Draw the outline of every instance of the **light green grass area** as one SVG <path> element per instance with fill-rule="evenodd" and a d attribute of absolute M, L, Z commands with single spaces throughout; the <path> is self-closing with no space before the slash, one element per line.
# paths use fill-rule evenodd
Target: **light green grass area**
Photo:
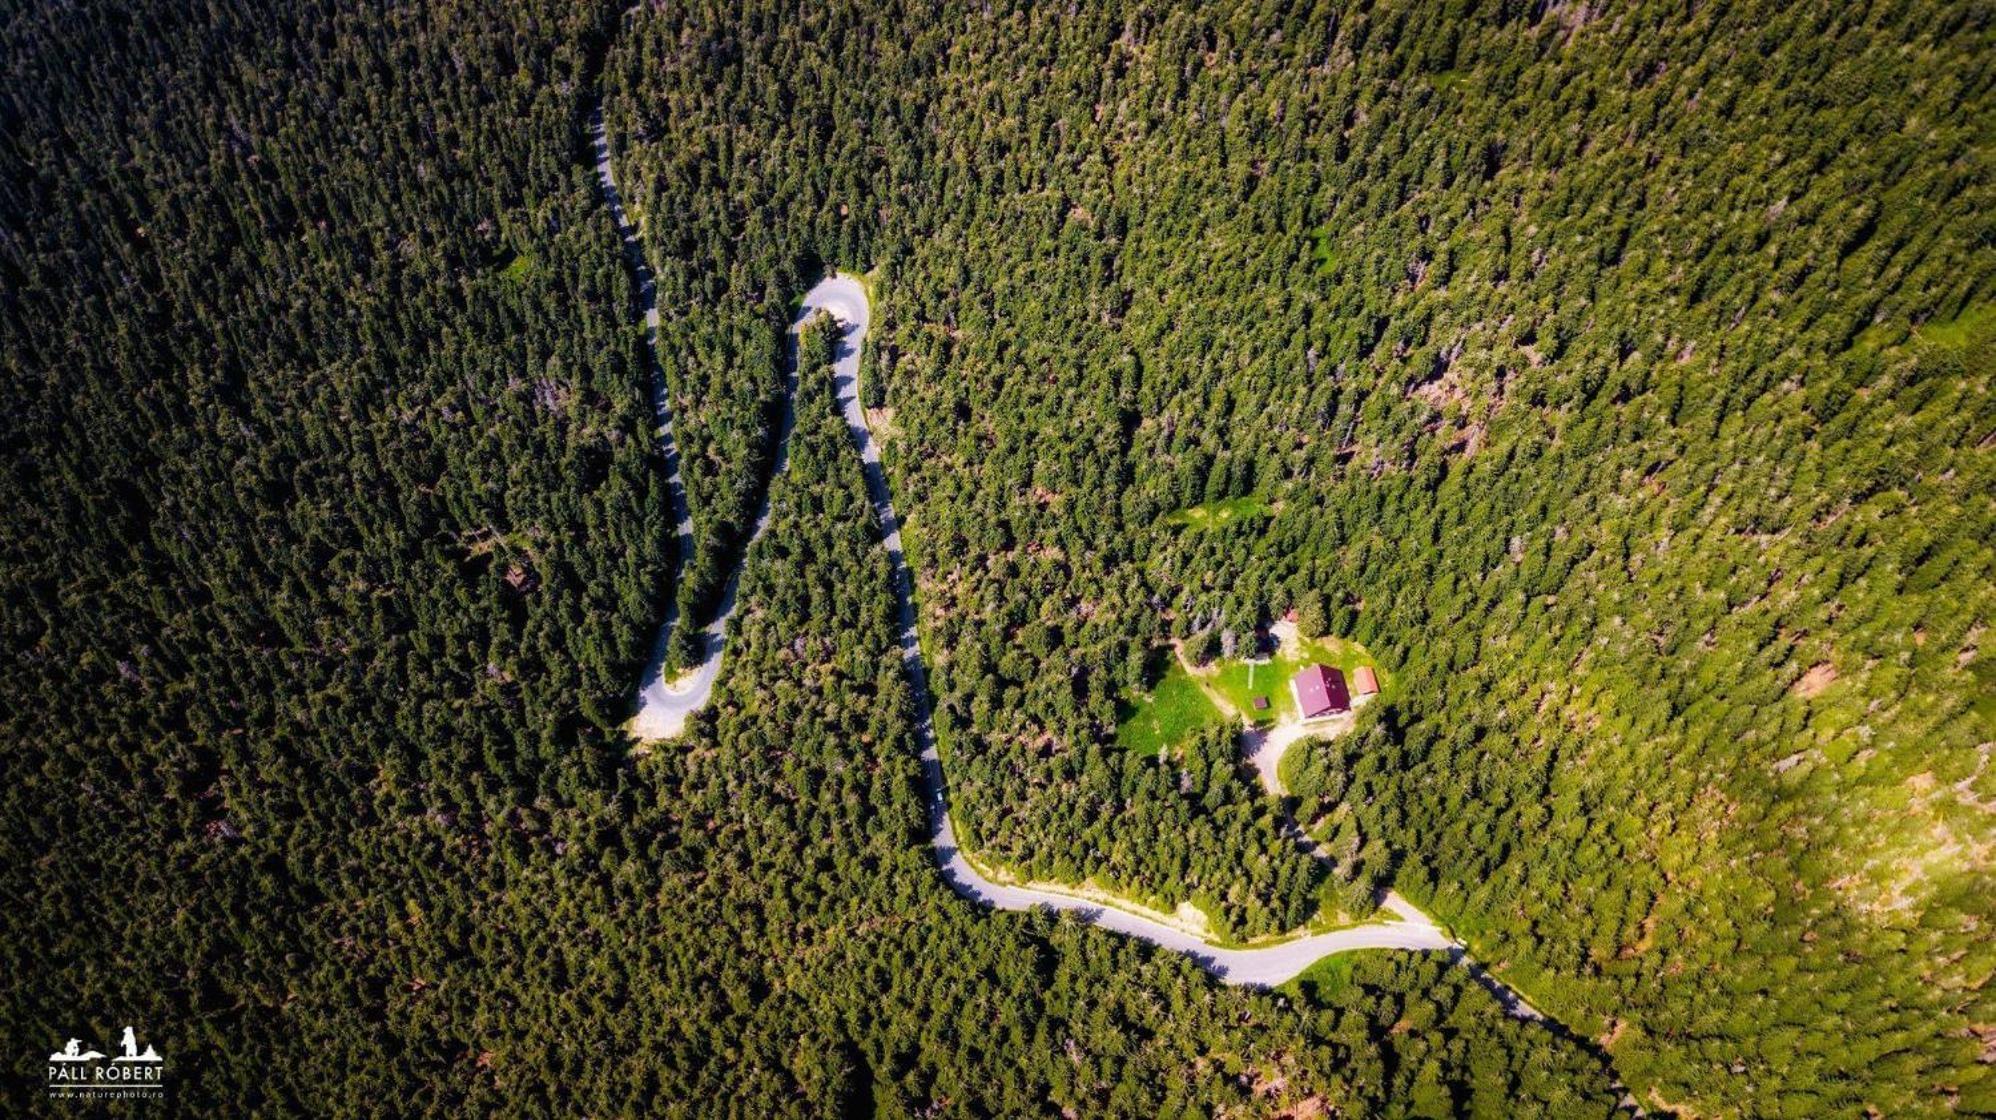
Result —
<path fill-rule="evenodd" d="M 1290 682 L 1295 673 L 1310 664 L 1324 664 L 1344 671 L 1348 682 L 1352 670 L 1361 665 L 1372 665 L 1379 676 L 1382 695 L 1390 690 L 1391 675 L 1357 642 L 1335 638 L 1303 639 L 1300 656 L 1279 654 L 1266 662 L 1252 663 L 1239 659 L 1217 661 L 1218 671 L 1208 682 L 1241 712 L 1258 723 L 1270 723 L 1279 718 L 1296 715 Z M 1256 696 L 1266 696 L 1271 703 L 1268 711 L 1255 711 L 1252 702 Z"/>
<path fill-rule="evenodd" d="M 1240 711 L 1257 723 L 1272 722 L 1279 717 L 1293 715 L 1295 706 L 1289 685 L 1290 679 L 1306 662 L 1279 656 L 1265 663 L 1252 663 L 1236 659 L 1223 660 L 1217 663 L 1218 671 L 1209 682 Z M 1271 701 L 1267 711 L 1255 711 L 1253 701 L 1258 695 Z"/>
<path fill-rule="evenodd" d="M 1904 323 L 1883 322 L 1871 324 L 1858 334 L 1851 344 L 1852 351 L 1864 353 L 1875 353 L 1889 349 L 1903 342 L 1908 334 Z"/>
<path fill-rule="evenodd" d="M 1859 333 L 1852 343 L 1852 351 L 1867 353 L 1888 351 L 1907 344 L 1957 353 L 1974 369 L 1990 350 L 1996 350 L 1996 301 L 1973 304 L 1952 319 L 1931 321 L 1911 330 L 1904 321 L 1889 321 L 1872 324 Z"/>
<path fill-rule="evenodd" d="M 1265 517 L 1272 511 L 1267 499 L 1257 495 L 1250 495 L 1244 497 L 1224 500 L 1186 508 L 1165 515 L 1162 520 L 1167 524 L 1196 528 L 1217 528 Z"/>
<path fill-rule="evenodd" d="M 1317 262 L 1317 275 L 1328 276 L 1334 274 L 1338 263 L 1338 257 L 1332 242 L 1332 230 L 1327 224 L 1311 230 L 1309 235 L 1312 242 L 1312 254 Z"/>
<path fill-rule="evenodd" d="M 1996 341 L 1996 302 L 1985 302 L 1968 308 L 1955 318 L 1944 322 L 1930 322 L 1917 329 L 1915 335 L 1920 341 L 1935 345 L 1959 348 Z"/>
<path fill-rule="evenodd" d="M 1309 966 L 1284 987 L 1292 989 L 1299 994 L 1316 996 L 1320 1000 L 1334 995 L 1349 986 L 1353 970 L 1361 953 L 1379 953 L 1379 950 L 1359 950 L 1330 955 Z"/>
<path fill-rule="evenodd" d="M 511 283 L 520 284 L 528 282 L 537 275 L 538 267 L 536 258 L 531 254 L 515 254 L 500 272 L 501 277 Z"/>
<path fill-rule="evenodd" d="M 922 543 L 921 536 L 911 515 L 900 515 L 899 526 L 904 564 L 912 580 L 921 567 L 919 560 Z M 885 455 L 883 446 L 883 461 Z"/>
<path fill-rule="evenodd" d="M 1996 302 L 1985 302 L 1968 307 L 1959 316 L 1945 322 L 1930 322 L 1914 331 L 1913 338 L 1917 344 L 1958 352 L 1971 372 L 1986 372 L 1991 360 L 1991 352 L 1996 350 Z"/>
<path fill-rule="evenodd" d="M 1206 726 L 1225 722 L 1229 717 L 1214 695 L 1256 724 L 1265 725 L 1297 715 L 1290 679 L 1308 664 L 1323 664 L 1340 669 L 1348 678 L 1359 665 L 1372 665 L 1378 675 L 1382 698 L 1392 692 L 1393 678 L 1361 644 L 1341 638 L 1301 639 L 1298 654 L 1280 653 L 1262 662 L 1236 658 L 1218 660 L 1196 678 L 1175 658 L 1152 692 L 1119 702 L 1117 740 L 1124 748 L 1149 756 Z M 1255 710 L 1253 700 L 1264 696 L 1270 703 L 1266 711 Z"/>
<path fill-rule="evenodd" d="M 1175 662 L 1151 693 L 1119 703 L 1117 738 L 1118 744 L 1140 755 L 1155 756 L 1165 747 L 1177 743 L 1201 728 L 1223 722 L 1224 717 L 1182 667 Z"/>

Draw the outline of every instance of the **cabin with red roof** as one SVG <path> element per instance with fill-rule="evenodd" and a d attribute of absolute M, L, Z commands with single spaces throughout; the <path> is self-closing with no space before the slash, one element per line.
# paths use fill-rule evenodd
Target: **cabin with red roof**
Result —
<path fill-rule="evenodd" d="M 1354 669 L 1352 676 L 1352 685 L 1355 695 L 1360 698 L 1370 697 L 1378 693 L 1380 688 L 1375 670 L 1370 666 L 1359 666 Z"/>
<path fill-rule="evenodd" d="M 1308 720 L 1339 714 L 1351 709 L 1350 697 L 1343 674 L 1336 668 L 1313 664 L 1299 671 L 1292 680 L 1292 688 L 1301 718 Z"/>

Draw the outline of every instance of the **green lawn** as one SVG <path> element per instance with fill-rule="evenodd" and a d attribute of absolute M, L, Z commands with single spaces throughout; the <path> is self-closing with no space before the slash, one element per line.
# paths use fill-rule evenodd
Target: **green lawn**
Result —
<path fill-rule="evenodd" d="M 1151 694 L 1138 696 L 1119 704 L 1117 738 L 1120 745 L 1138 754 L 1154 756 L 1164 747 L 1180 741 L 1202 727 L 1222 722 L 1223 716 L 1182 668 L 1174 662 Z"/>
<path fill-rule="evenodd" d="M 1175 658 L 1151 693 L 1123 700 L 1118 707 L 1117 743 L 1142 755 L 1153 755 L 1202 727 L 1223 722 L 1227 718 L 1204 692 L 1209 688 L 1255 722 L 1265 724 L 1294 713 L 1295 703 L 1288 682 L 1305 664 L 1325 664 L 1349 673 L 1359 665 L 1373 665 L 1379 676 L 1382 695 L 1391 692 L 1392 676 L 1358 643 L 1336 638 L 1303 639 L 1301 657 L 1277 656 L 1265 662 L 1249 662 L 1239 658 L 1218 660 L 1214 674 L 1195 681 Z M 1271 701 L 1267 711 L 1256 711 L 1252 702 L 1258 695 Z"/>
<path fill-rule="evenodd" d="M 1373 665 L 1379 676 L 1382 694 L 1390 689 L 1391 677 L 1363 647 L 1355 642 L 1334 638 L 1304 639 L 1301 657 L 1278 656 L 1265 663 L 1253 664 L 1237 659 L 1221 661 L 1212 685 L 1241 711 L 1259 722 L 1269 722 L 1294 712 L 1294 701 L 1288 682 L 1305 665 L 1317 662 L 1343 670 L 1347 676 L 1359 665 Z M 1256 712 L 1251 704 L 1254 696 L 1266 696 L 1272 704 L 1267 712 Z"/>
<path fill-rule="evenodd" d="M 1264 517 L 1270 512 L 1269 502 L 1261 496 L 1252 495 L 1244 497 L 1224 500 L 1186 508 L 1165 515 L 1162 520 L 1167 524 L 1196 528 L 1216 528 Z"/>
<path fill-rule="evenodd" d="M 1290 679 L 1305 663 L 1279 656 L 1267 663 L 1255 664 L 1236 659 L 1220 661 L 1218 674 L 1211 682 L 1217 691 L 1227 698 L 1239 710 L 1259 723 L 1271 722 L 1276 718 L 1294 712 L 1294 702 L 1289 687 Z M 1257 695 L 1267 697 L 1272 705 L 1267 711 L 1256 711 L 1252 702 Z"/>
<path fill-rule="evenodd" d="M 1362 958 L 1385 958 L 1394 951 L 1370 949 L 1344 952 L 1325 957 L 1310 966 L 1281 988 L 1320 1003 L 1328 1000 L 1350 985 L 1355 967 Z"/>
<path fill-rule="evenodd" d="M 534 255 L 521 253 L 514 256 L 501 270 L 500 275 L 509 282 L 516 284 L 525 283 L 537 275 L 537 263 Z"/>

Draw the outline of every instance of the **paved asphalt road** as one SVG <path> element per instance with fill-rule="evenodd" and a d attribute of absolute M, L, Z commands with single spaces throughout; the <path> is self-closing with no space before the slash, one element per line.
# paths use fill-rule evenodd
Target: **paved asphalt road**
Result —
<path fill-rule="evenodd" d="M 1073 912 L 1089 923 L 1185 954 L 1229 984 L 1274 985 L 1286 981 L 1323 956 L 1358 949 L 1445 950 L 1460 954 L 1460 946 L 1405 900 L 1389 895 L 1383 910 L 1392 918 L 1250 949 L 1222 949 L 1177 926 L 1102 903 L 1057 892 L 992 883 L 972 868 L 957 845 L 948 809 L 946 781 L 935 741 L 927 676 L 916 633 L 913 586 L 876 441 L 866 425 L 858 395 L 859 361 L 871 315 L 865 288 L 852 276 L 836 275 L 817 284 L 805 296 L 790 333 L 790 396 L 795 396 L 797 332 L 814 316 L 825 312 L 840 322 L 842 333 L 834 368 L 835 387 L 850 433 L 860 455 L 867 491 L 883 530 L 898 610 L 900 654 L 916 701 L 918 743 L 933 846 L 941 875 L 959 895 L 991 908 L 1020 911 L 1040 907 Z M 708 702 L 721 667 L 728 625 L 736 606 L 739 568 L 729 580 L 718 616 L 705 630 L 706 656 L 694 670 L 667 682 L 660 673 L 666 637 L 677 618 L 668 615 L 643 678 L 631 731 L 638 739 L 666 739 L 682 732 L 689 717 Z M 653 402 L 658 434 L 668 465 L 671 512 L 677 527 L 681 561 L 692 552 L 692 532 L 662 374 L 656 361 L 658 315 L 652 277 L 614 181 L 600 110 L 591 122 L 599 178 L 639 287 L 639 297 L 653 354 Z M 787 402 L 780 430 L 776 474 L 786 467 L 791 418 Z M 769 521 L 767 490 L 749 545 L 762 535 Z"/>

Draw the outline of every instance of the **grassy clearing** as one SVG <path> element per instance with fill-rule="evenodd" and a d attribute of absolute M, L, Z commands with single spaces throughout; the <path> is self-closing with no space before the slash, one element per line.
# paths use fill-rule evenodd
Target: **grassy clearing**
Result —
<path fill-rule="evenodd" d="M 1853 351 L 1863 353 L 1878 353 L 1896 346 L 1905 340 L 1907 332 L 1903 323 L 1884 322 L 1872 324 L 1859 333 L 1852 342 L 1851 347 Z"/>
<path fill-rule="evenodd" d="M 1182 740 L 1200 728 L 1221 722 L 1224 717 L 1182 667 L 1174 663 L 1150 694 L 1136 697 L 1119 704 L 1117 738 L 1118 744 L 1140 755 L 1155 756 L 1165 747 Z"/>
<path fill-rule="evenodd" d="M 1986 376 L 1996 367 L 1996 301 L 1975 304 L 1950 321 L 1924 324 L 1914 332 L 1914 340 L 1919 345 L 1952 352 L 1958 356 L 1963 366 L 1971 375 Z"/>
<path fill-rule="evenodd" d="M 1257 723 L 1268 723 L 1294 714 L 1294 702 L 1289 685 L 1290 678 L 1307 662 L 1279 656 L 1266 663 L 1252 663 L 1236 659 L 1217 662 L 1218 670 L 1209 682 L 1242 713 Z M 1267 698 L 1271 704 L 1267 711 L 1256 711 L 1252 701 L 1258 696 Z"/>
<path fill-rule="evenodd" d="M 1264 663 L 1251 663 L 1238 659 L 1221 660 L 1208 683 L 1244 714 L 1260 724 L 1296 715 L 1290 679 L 1308 664 L 1323 664 L 1339 669 L 1349 676 L 1359 665 L 1373 665 L 1380 679 L 1382 695 L 1391 690 L 1391 676 L 1364 647 L 1355 642 L 1337 638 L 1303 639 L 1296 655 L 1284 651 Z M 1268 711 L 1255 711 L 1252 702 L 1256 696 L 1266 697 L 1271 703 Z"/>
<path fill-rule="evenodd" d="M 912 580 L 920 568 L 918 561 L 921 538 L 910 515 L 897 512 L 904 563 Z"/>
<path fill-rule="evenodd" d="M 1906 344 L 1960 354 L 1966 363 L 1972 364 L 1985 352 L 1996 348 L 1996 300 L 1972 305 L 1953 318 L 1945 321 L 1932 321 L 1911 330 L 1903 320 L 1870 324 L 1852 341 L 1852 351 L 1862 353 L 1881 353 Z"/>
<path fill-rule="evenodd" d="M 1996 341 L 1996 302 L 1985 302 L 1966 309 L 1954 319 L 1943 322 L 1930 322 L 1917 329 L 1915 335 L 1920 341 L 1937 346 L 1960 349 Z"/>
<path fill-rule="evenodd" d="M 538 262 L 532 254 L 521 253 L 515 255 L 500 271 L 500 277 L 513 284 L 523 284 L 535 278 L 538 272 Z"/>
<path fill-rule="evenodd" d="M 1213 502 L 1178 510 L 1165 515 L 1162 521 L 1167 524 L 1195 528 L 1217 528 L 1258 519 L 1269 515 L 1271 508 L 1267 500 L 1257 494 L 1244 497 Z"/>
<path fill-rule="evenodd" d="M 1313 228 L 1309 234 L 1311 242 L 1311 253 L 1317 263 L 1316 271 L 1319 276 L 1329 276 L 1335 273 L 1338 263 L 1338 258 L 1333 242 L 1333 232 L 1328 225 Z"/>
<path fill-rule="evenodd" d="M 1267 660 L 1219 659 L 1194 677 L 1176 657 L 1151 693 L 1127 699 L 1119 705 L 1117 743 L 1143 755 L 1152 755 L 1203 727 L 1227 721 L 1227 705 L 1260 726 L 1297 716 L 1290 679 L 1307 664 L 1325 664 L 1342 670 L 1348 677 L 1360 665 L 1373 665 L 1379 677 L 1382 697 L 1392 692 L 1393 678 L 1361 644 L 1340 638 L 1300 639 L 1294 652 L 1285 650 Z M 1253 702 L 1258 696 L 1270 701 L 1267 710 L 1256 710 Z"/>
<path fill-rule="evenodd" d="M 1362 956 L 1384 956 L 1387 950 L 1357 950 L 1328 956 L 1311 965 L 1283 987 L 1315 1002 L 1321 1003 L 1350 986 L 1354 969 Z"/>

